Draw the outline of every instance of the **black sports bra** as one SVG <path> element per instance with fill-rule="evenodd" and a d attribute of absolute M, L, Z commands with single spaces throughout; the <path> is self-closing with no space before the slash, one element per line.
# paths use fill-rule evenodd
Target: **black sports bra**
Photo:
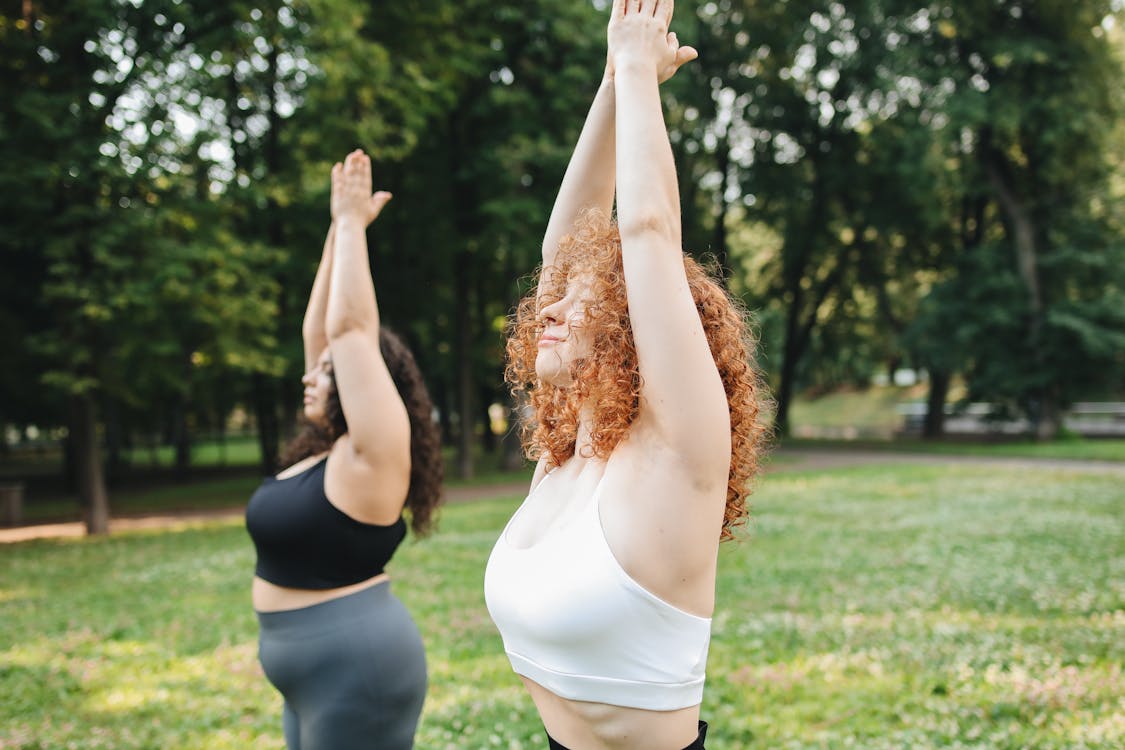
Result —
<path fill-rule="evenodd" d="M 337 588 L 361 582 L 381 573 L 406 535 L 406 525 L 401 516 L 395 523 L 388 526 L 359 522 L 329 502 L 324 489 L 326 457 L 299 474 L 282 479 L 267 477 L 251 497 L 246 512 L 246 526 L 257 551 L 256 576 L 284 587 L 317 590 Z"/>

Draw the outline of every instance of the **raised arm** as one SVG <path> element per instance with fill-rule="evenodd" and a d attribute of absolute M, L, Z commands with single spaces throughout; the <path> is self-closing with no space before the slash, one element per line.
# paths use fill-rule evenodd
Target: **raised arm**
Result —
<path fill-rule="evenodd" d="M 310 295 L 302 326 L 305 360 L 305 372 L 311 371 L 315 365 L 318 358 L 328 345 L 328 339 L 326 333 L 326 315 L 330 286 L 330 279 L 334 255 L 335 225 L 331 223 L 326 237 L 320 262 Z"/>
<path fill-rule="evenodd" d="M 673 7 L 671 0 L 615 0 L 608 33 L 615 70 L 616 110 L 617 207 L 629 308 L 643 386 L 637 427 L 651 432 L 707 476 L 725 477 L 729 460 L 729 415 L 724 389 L 688 286 L 682 258 L 680 212 L 677 178 L 658 91 L 658 71 L 684 55 L 674 35 L 667 33 Z"/>
<path fill-rule="evenodd" d="M 612 56 L 607 55 L 606 67 L 563 179 L 545 233 L 542 252 L 544 267 L 552 264 L 560 240 L 572 229 L 577 218 L 583 211 L 594 208 L 609 216 L 612 212 L 615 186 L 616 132 L 615 126 L 616 108 L 614 85 L 615 69 Z M 696 51 L 690 47 L 681 47 L 671 61 L 665 61 L 659 71 L 659 81 L 663 82 L 673 76 L 680 65 L 696 57 Z"/>
<path fill-rule="evenodd" d="M 379 316 L 368 256 L 365 229 L 378 215 L 391 196 L 385 192 L 371 193 L 371 167 L 369 158 L 359 150 L 348 155 L 344 163 L 335 165 L 332 172 L 332 211 L 335 228 L 334 254 L 325 325 L 340 402 L 348 425 L 346 468 L 352 486 L 363 486 L 370 491 L 372 476 L 379 475 L 378 488 L 391 496 L 404 498 L 409 471 L 409 423 L 406 410 L 381 354 L 379 344 Z"/>
<path fill-rule="evenodd" d="M 610 215 L 613 206 L 615 173 L 615 105 L 612 67 L 607 65 L 606 72 L 597 91 L 566 171 L 553 207 L 543 241 L 542 254 L 544 268 L 552 264 L 560 241 L 570 231 L 581 212 L 592 208 L 601 210 L 606 216 Z"/>

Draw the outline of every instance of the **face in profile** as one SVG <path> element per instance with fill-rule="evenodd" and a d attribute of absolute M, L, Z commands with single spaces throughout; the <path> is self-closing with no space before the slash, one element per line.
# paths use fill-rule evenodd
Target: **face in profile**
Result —
<path fill-rule="evenodd" d="M 335 388 L 335 384 L 330 351 L 326 348 L 317 360 L 313 368 L 304 374 L 302 381 L 304 392 L 303 412 L 306 418 L 315 424 L 323 424 L 327 422 L 327 406 L 329 398 Z"/>
<path fill-rule="evenodd" d="M 541 381 L 561 388 L 570 385 L 573 381 L 576 364 L 590 353 L 590 340 L 584 325 L 592 293 L 590 280 L 580 275 L 568 277 L 564 296 L 545 305 L 539 310 L 539 318 L 543 327 L 538 342 L 538 351 L 536 361 L 536 372 Z"/>

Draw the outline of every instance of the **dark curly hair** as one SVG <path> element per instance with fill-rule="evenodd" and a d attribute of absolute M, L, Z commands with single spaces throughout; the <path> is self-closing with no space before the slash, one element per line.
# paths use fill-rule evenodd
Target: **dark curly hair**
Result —
<path fill-rule="evenodd" d="M 442 487 L 444 472 L 439 430 L 433 419 L 433 405 L 414 357 L 400 337 L 381 325 L 379 335 L 380 351 L 408 414 L 410 425 L 410 441 L 411 473 L 405 507 L 409 512 L 411 530 L 420 538 L 431 531 L 436 520 L 435 513 L 442 500 Z M 304 419 L 300 430 L 283 451 L 281 462 L 283 466 L 291 465 L 309 456 L 328 451 L 339 437 L 346 433 L 348 429 L 333 377 L 332 387 L 325 406 L 327 424 L 318 424 Z"/>
<path fill-rule="evenodd" d="M 546 456 L 549 468 L 559 466 L 575 453 L 579 407 L 585 402 L 596 404 L 591 431 L 592 454 L 606 459 L 627 433 L 638 413 L 642 381 L 630 322 L 619 231 L 615 223 L 594 209 L 580 216 L 571 234 L 562 239 L 553 266 L 541 269 L 537 285 L 521 301 L 508 326 L 506 378 L 515 396 L 525 391 L 536 416 L 521 425 L 523 443 L 530 459 Z M 758 412 L 768 402 L 767 392 L 753 358 L 755 342 L 745 309 L 691 255 L 682 255 L 687 281 L 724 387 L 729 409 L 732 449 L 728 479 L 726 508 L 720 540 L 732 539 L 734 528 L 748 519 L 747 497 L 766 445 L 767 430 Z M 566 386 L 554 386 L 539 380 L 535 366 L 538 339 L 543 329 L 541 308 L 564 296 L 568 277 L 576 272 L 593 276 L 585 327 L 592 343 L 592 353 L 575 365 L 574 382 Z"/>

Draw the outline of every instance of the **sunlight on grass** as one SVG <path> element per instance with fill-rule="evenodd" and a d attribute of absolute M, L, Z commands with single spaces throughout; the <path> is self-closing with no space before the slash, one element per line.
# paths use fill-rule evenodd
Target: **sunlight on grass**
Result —
<path fill-rule="evenodd" d="M 703 715 L 713 725 L 708 745 L 721 750 L 760 748 L 1113 748 L 1125 745 L 1125 714 L 1120 689 L 1125 651 L 1125 502 L 1118 475 L 1050 470 L 896 464 L 765 477 L 754 499 L 755 519 L 738 541 L 723 546 Z M 265 680 L 256 659 L 256 623 L 247 598 L 254 553 L 239 519 L 168 531 L 153 530 L 98 539 L 33 542 L 0 548 L 0 748 L 281 748 L 280 699 Z M 430 689 L 418 736 L 419 750 L 477 750 L 481 748 L 546 748 L 546 741 L 531 702 L 510 669 L 482 600 L 483 569 L 492 544 L 520 497 L 447 507 L 434 538 L 405 544 L 390 565 L 396 592 L 413 612 L 427 644 Z"/>

